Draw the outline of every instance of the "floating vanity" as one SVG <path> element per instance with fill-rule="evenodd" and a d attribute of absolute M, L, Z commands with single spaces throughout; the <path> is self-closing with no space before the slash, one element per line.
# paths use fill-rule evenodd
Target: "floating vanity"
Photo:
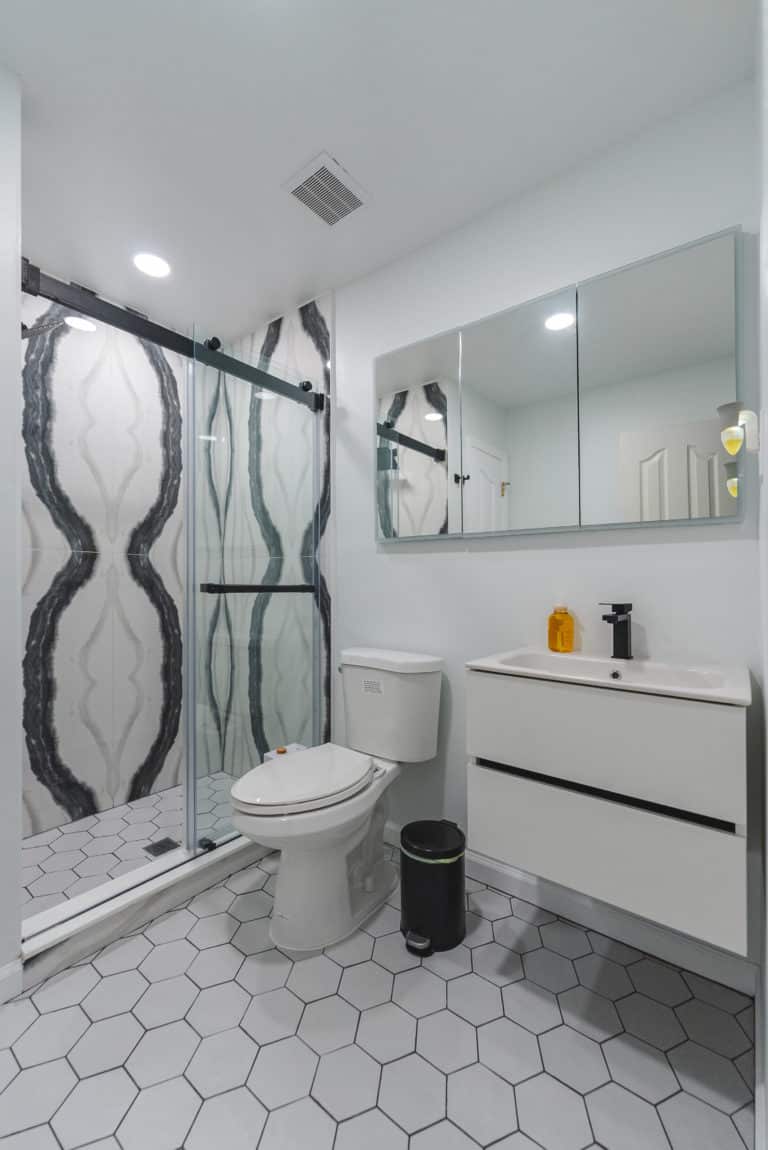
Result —
<path fill-rule="evenodd" d="M 746 710 L 752 698 L 746 670 L 672 665 L 639 660 L 626 661 L 521 649 L 467 663 L 468 847 L 476 852 L 742 955 L 747 952 L 746 783 Z"/>

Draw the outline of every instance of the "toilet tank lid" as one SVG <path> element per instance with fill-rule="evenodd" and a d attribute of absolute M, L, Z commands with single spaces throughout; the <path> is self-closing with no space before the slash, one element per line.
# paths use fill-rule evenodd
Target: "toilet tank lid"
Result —
<path fill-rule="evenodd" d="M 348 648 L 341 651 L 340 661 L 342 665 L 362 667 L 399 673 L 423 673 L 440 671 L 443 667 L 443 661 L 440 657 L 416 653 L 373 648 Z"/>

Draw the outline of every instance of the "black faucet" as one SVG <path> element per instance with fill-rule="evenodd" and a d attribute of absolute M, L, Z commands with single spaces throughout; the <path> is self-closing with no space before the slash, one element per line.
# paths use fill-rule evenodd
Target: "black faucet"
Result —
<path fill-rule="evenodd" d="M 631 640 L 631 619 L 632 603 L 600 603 L 611 608 L 611 613 L 602 615 L 602 619 L 613 626 L 613 659 L 632 659 Z"/>

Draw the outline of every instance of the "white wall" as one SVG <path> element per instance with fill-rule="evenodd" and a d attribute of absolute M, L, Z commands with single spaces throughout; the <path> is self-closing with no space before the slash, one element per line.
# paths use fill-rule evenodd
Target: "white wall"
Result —
<path fill-rule="evenodd" d="M 444 813 L 463 822 L 465 814 L 464 664 L 467 658 L 526 643 L 545 643 L 547 617 L 554 602 L 566 601 L 576 613 L 584 649 L 607 652 L 611 640 L 596 603 L 614 597 L 634 602 L 636 652 L 657 657 L 745 662 L 759 675 L 761 662 L 754 478 L 746 521 L 703 527 L 610 531 L 527 536 L 490 541 L 377 544 L 374 536 L 372 415 L 374 400 L 372 361 L 376 355 L 638 259 L 739 223 L 756 230 L 759 209 L 757 135 L 753 89 L 747 86 L 649 132 L 550 185 L 337 292 L 336 371 L 337 392 L 336 489 L 338 556 L 336 645 L 369 644 L 435 652 L 447 660 L 439 756 L 434 763 L 408 768 L 396 786 L 394 817 L 400 820 Z M 340 692 L 336 692 L 338 738 L 343 737 Z"/>
<path fill-rule="evenodd" d="M 0 1002 L 21 988 L 20 948 L 21 842 L 21 703 L 20 680 L 21 654 L 20 536 L 21 468 L 20 448 L 21 394 L 19 347 L 21 317 L 20 268 L 20 97 L 16 79 L 0 68 L 0 381 L 0 518 L 0 618 L 3 622 L 3 638 L 0 649 L 0 740 L 3 749 L 0 818 Z"/>

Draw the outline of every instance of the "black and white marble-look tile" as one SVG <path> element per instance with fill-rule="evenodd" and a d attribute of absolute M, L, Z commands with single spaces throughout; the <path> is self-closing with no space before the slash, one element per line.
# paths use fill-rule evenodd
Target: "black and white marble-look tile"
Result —
<path fill-rule="evenodd" d="M 32 332 L 23 345 L 23 436 L 27 470 L 23 491 L 25 652 L 23 662 L 25 754 L 23 799 L 25 835 L 74 821 L 178 783 L 181 768 L 182 642 L 184 546 L 180 485 L 182 469 L 181 360 L 133 337 L 100 324 L 92 334 L 73 330 L 63 322 L 64 310 L 46 301 L 24 297 L 22 317 Z"/>

